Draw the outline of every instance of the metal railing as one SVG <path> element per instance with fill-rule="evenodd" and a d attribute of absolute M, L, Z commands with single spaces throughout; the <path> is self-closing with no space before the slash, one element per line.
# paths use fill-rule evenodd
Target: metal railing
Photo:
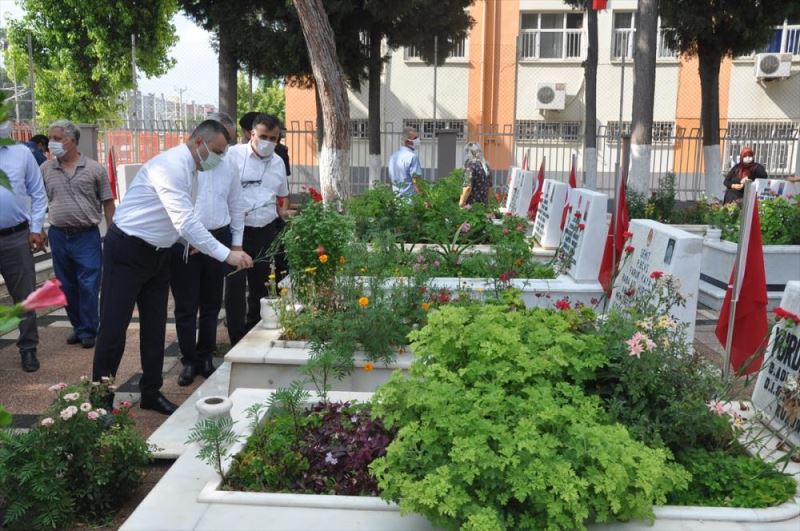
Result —
<path fill-rule="evenodd" d="M 583 29 L 563 29 L 561 30 L 522 30 L 520 36 L 520 46 L 519 55 L 521 60 L 542 59 L 556 59 L 579 58 L 583 55 L 582 39 Z"/>

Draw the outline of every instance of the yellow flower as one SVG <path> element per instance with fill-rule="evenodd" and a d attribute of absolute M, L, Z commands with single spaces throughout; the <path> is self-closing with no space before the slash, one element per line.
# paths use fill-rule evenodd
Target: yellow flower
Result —
<path fill-rule="evenodd" d="M 271 281 L 273 281 L 277 278 L 276 277 L 275 273 L 271 273 L 268 275 L 268 279 Z"/>
<path fill-rule="evenodd" d="M 370 372 L 374 370 L 374 364 L 370 362 L 366 362 L 363 366 L 363 370 L 366 372 Z"/>
<path fill-rule="evenodd" d="M 365 308 L 367 307 L 369 303 L 369 299 L 365 296 L 361 296 L 358 300 L 358 302 L 361 308 Z"/>
<path fill-rule="evenodd" d="M 430 309 L 430 304 L 426 302 L 421 304 L 422 310 L 426 312 Z"/>
<path fill-rule="evenodd" d="M 327 254 L 323 254 L 319 256 L 319 259 L 320 263 L 324 264 L 328 261 L 328 257 L 329 258 Z"/>
<path fill-rule="evenodd" d="M 305 274 L 306 273 L 312 274 L 315 273 L 317 268 L 315 267 L 306 267 L 304 270 Z"/>
<path fill-rule="evenodd" d="M 365 273 L 369 270 L 365 267 L 363 267 L 360 269 L 361 273 Z"/>
<path fill-rule="evenodd" d="M 281 296 L 285 296 L 288 295 L 288 288 L 284 287 L 282 289 L 281 287 L 280 294 Z"/>
<path fill-rule="evenodd" d="M 339 262 L 342 266 L 343 265 L 346 263 L 346 259 L 343 255 L 339 257 Z"/>
<path fill-rule="evenodd" d="M 485 290 L 485 288 L 479 287 L 478 287 L 474 289 L 476 290 L 475 291 L 480 294 L 481 292 L 482 294 Z"/>

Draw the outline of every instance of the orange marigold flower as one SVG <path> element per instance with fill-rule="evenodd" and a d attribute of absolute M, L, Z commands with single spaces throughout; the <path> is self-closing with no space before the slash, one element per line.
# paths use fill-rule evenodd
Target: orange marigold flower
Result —
<path fill-rule="evenodd" d="M 367 307 L 369 303 L 369 299 L 365 296 L 361 296 L 358 300 L 358 303 L 362 309 Z"/>
<path fill-rule="evenodd" d="M 363 366 L 363 370 L 366 372 L 370 372 L 374 370 L 374 364 L 370 362 L 366 362 Z"/>
<path fill-rule="evenodd" d="M 324 264 L 328 261 L 328 257 L 329 258 L 327 254 L 323 254 L 319 256 L 319 259 L 320 263 Z"/>
<path fill-rule="evenodd" d="M 426 302 L 421 304 L 422 309 L 427 312 L 430 308 L 430 304 Z"/>

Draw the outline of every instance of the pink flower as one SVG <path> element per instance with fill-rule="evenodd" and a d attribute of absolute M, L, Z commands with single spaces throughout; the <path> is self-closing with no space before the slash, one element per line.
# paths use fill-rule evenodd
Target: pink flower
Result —
<path fill-rule="evenodd" d="M 561 311 L 568 310 L 571 308 L 570 301 L 569 303 L 568 299 L 564 298 L 564 299 L 557 300 L 555 304 L 555 308 Z"/>
<path fill-rule="evenodd" d="M 711 400 L 707 404 L 708 410 L 716 414 L 721 416 L 725 414 L 724 403 L 720 401 Z"/>
<path fill-rule="evenodd" d="M 460 228 L 460 231 L 465 234 L 469 232 L 471 228 L 471 225 L 468 223 L 466 222 L 462 224 Z"/>
<path fill-rule="evenodd" d="M 82 412 L 88 412 L 92 409 L 92 405 L 90 403 L 86 402 L 83 402 L 79 407 Z"/>
<path fill-rule="evenodd" d="M 57 392 L 64 389 L 67 385 L 65 383 L 61 382 L 59 383 L 49 387 L 47 391 L 53 392 Z"/>
<path fill-rule="evenodd" d="M 507 228 L 503 228 L 502 230 L 502 234 L 505 235 L 506 235 L 510 234 L 510 230 Z"/>
<path fill-rule="evenodd" d="M 89 411 L 87 414 L 88 419 L 92 420 L 96 420 L 101 415 L 96 411 Z"/>
<path fill-rule="evenodd" d="M 524 226 L 522 224 L 518 224 L 516 227 L 516 231 L 519 232 L 523 232 L 524 230 Z"/>
<path fill-rule="evenodd" d="M 656 344 L 646 335 L 640 332 L 636 332 L 630 339 L 625 342 L 628 346 L 630 356 L 640 358 L 641 353 L 649 351 L 656 347 Z"/>
<path fill-rule="evenodd" d="M 42 426 L 46 427 L 50 426 L 54 424 L 54 419 L 49 417 L 45 417 L 47 418 L 42 419 L 40 423 Z"/>
<path fill-rule="evenodd" d="M 34 311 L 50 307 L 59 306 L 65 306 L 67 303 L 66 298 L 60 287 L 60 282 L 56 279 L 52 279 L 47 281 L 38 289 L 33 292 L 22 302 L 22 306 L 25 311 Z"/>
<path fill-rule="evenodd" d="M 130 408 L 131 407 L 131 403 L 128 401 L 123 401 L 120 403 L 120 407 L 126 409 Z"/>

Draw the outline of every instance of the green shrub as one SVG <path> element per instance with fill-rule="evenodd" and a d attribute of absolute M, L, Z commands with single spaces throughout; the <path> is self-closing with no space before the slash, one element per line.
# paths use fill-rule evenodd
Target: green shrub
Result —
<path fill-rule="evenodd" d="M 759 200 L 759 216 L 762 233 L 762 240 L 764 245 L 800 245 L 800 201 L 791 201 L 782 197 L 778 197 L 770 199 Z M 736 202 L 725 205 L 713 205 L 709 207 L 706 216 L 706 223 L 722 230 L 721 239 L 733 242 L 738 242 L 740 226 L 740 207 Z"/>
<path fill-rule="evenodd" d="M 375 393 L 373 413 L 399 432 L 384 457 L 372 463 L 384 499 L 398 501 L 403 512 L 420 512 L 435 525 L 448 529 L 583 529 L 586 522 L 652 518 L 652 503 L 663 503 L 668 492 L 685 486 L 689 476 L 680 466 L 669 463 L 669 451 L 651 449 L 632 439 L 622 425 L 609 423 L 598 399 L 585 395 L 579 386 L 607 361 L 600 342 L 590 333 L 594 316 L 589 310 L 555 313 L 543 310 L 512 311 L 500 305 L 447 307 L 430 315 L 428 327 L 412 334 L 416 359 L 407 378 L 398 372 Z"/>

